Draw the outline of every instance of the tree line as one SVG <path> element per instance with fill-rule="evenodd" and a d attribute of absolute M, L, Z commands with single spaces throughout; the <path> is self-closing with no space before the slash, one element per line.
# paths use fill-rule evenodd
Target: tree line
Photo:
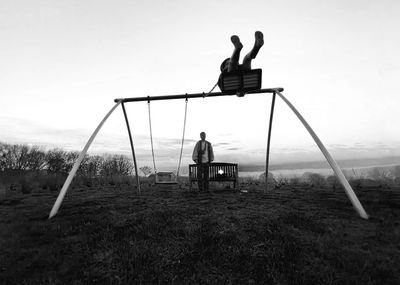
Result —
<path fill-rule="evenodd" d="M 46 172 L 50 174 L 65 174 L 69 173 L 78 157 L 80 152 L 72 151 L 68 151 L 58 148 L 46 150 L 38 146 L 30 146 L 22 144 L 14 144 L 0 143 L 0 172 L 23 172 L 27 171 L 42 172 Z M 112 154 L 114 155 L 86 155 L 83 160 L 78 170 L 77 175 L 93 178 L 100 177 L 105 177 L 117 175 L 127 176 L 132 174 L 134 167 L 130 159 L 123 155 Z"/>

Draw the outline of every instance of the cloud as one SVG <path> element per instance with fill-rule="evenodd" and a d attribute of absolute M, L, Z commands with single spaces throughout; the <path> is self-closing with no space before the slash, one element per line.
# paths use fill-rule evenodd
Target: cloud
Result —
<path fill-rule="evenodd" d="M 213 144 L 214 147 L 227 146 L 231 145 L 231 143 L 217 143 Z"/>
<path fill-rule="evenodd" d="M 83 149 L 93 130 L 79 129 L 59 129 L 42 125 L 29 120 L 6 117 L 0 117 L 0 141 L 7 143 L 29 144 L 42 146 L 48 149 L 59 147 L 69 150 L 78 151 Z M 358 159 L 400 156 L 400 142 L 378 142 L 368 143 L 356 143 L 351 145 L 337 144 L 325 145 L 334 158 L 338 160 L 347 159 Z M 213 143 L 216 161 L 261 164 L 265 163 L 266 148 L 252 148 L 227 142 Z M 271 164 L 324 160 L 324 157 L 316 145 L 311 145 L 303 147 L 286 147 L 272 146 L 270 156 Z M 95 154 L 114 153 L 131 156 L 128 134 L 112 134 L 100 132 L 89 149 L 89 153 Z M 154 153 L 158 167 L 176 167 L 180 156 L 181 138 L 153 137 Z M 148 135 L 139 135 L 134 135 L 134 144 L 135 152 L 139 165 L 152 165 L 152 156 L 150 139 Z M 183 151 L 182 165 L 186 165 L 192 162 L 191 157 L 194 145 L 197 140 L 191 139 L 185 139 Z"/>

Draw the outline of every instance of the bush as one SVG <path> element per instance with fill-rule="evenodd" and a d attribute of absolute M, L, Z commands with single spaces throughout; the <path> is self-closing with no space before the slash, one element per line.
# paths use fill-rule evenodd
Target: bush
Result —
<path fill-rule="evenodd" d="M 263 182 L 259 179 L 260 178 L 249 176 L 245 176 L 247 177 L 239 177 L 239 182 L 240 184 L 249 185 L 258 185 Z"/>
<path fill-rule="evenodd" d="M 28 181 L 26 180 L 21 180 L 21 192 L 24 194 L 30 194 L 32 192 L 33 188 L 32 184 Z"/>
<path fill-rule="evenodd" d="M 377 167 L 375 167 L 368 173 L 368 177 L 372 178 L 374 180 L 386 181 L 391 179 L 391 173 L 385 169 Z"/>
<path fill-rule="evenodd" d="M 48 173 L 57 173 L 66 172 L 65 169 L 67 167 L 65 167 L 67 159 L 67 152 L 61 149 L 54 149 L 49 151 L 46 155 L 47 169 Z"/>
<path fill-rule="evenodd" d="M 127 176 L 131 175 L 134 168 L 132 163 L 126 156 L 120 155 L 113 155 L 105 158 L 105 160 L 101 166 L 100 175 L 108 177 L 116 175 L 120 175 Z"/>
<path fill-rule="evenodd" d="M 336 175 L 332 175 L 328 177 L 327 177 L 326 181 L 328 185 L 334 189 L 340 188 L 341 184 L 339 180 Z"/>
<path fill-rule="evenodd" d="M 51 173 L 53 174 L 47 174 L 44 179 L 44 180 L 45 185 L 50 191 L 55 192 L 60 190 L 64 182 L 65 182 L 66 177 L 65 173 L 64 175 L 55 173 Z"/>
<path fill-rule="evenodd" d="M 290 182 L 289 178 L 284 176 L 279 176 L 278 178 L 274 179 L 275 183 L 275 187 L 278 188 L 282 187 L 280 186 L 288 185 Z"/>
<path fill-rule="evenodd" d="M 21 191 L 24 194 L 29 194 L 36 190 L 40 189 L 42 185 L 41 184 L 41 173 L 37 171 L 29 171 L 22 174 L 21 175 L 19 179 L 19 183 Z"/>
<path fill-rule="evenodd" d="M 384 184 L 382 181 L 378 180 L 369 179 L 363 178 L 353 178 L 355 179 L 351 179 L 349 182 L 352 187 L 365 188 L 381 188 Z"/>
<path fill-rule="evenodd" d="M 302 175 L 302 180 L 310 186 L 313 187 L 320 187 L 325 185 L 326 183 L 325 179 L 322 175 L 315 173 L 307 172 Z"/>
<path fill-rule="evenodd" d="M 267 181 L 268 184 L 274 186 L 276 185 L 276 179 L 275 179 L 273 174 L 270 172 L 268 172 L 268 176 Z M 265 182 L 265 173 L 266 172 L 262 173 L 259 177 L 260 180 L 264 182 Z"/>
<path fill-rule="evenodd" d="M 289 179 L 289 184 L 296 186 L 303 184 L 301 183 L 301 179 L 298 177 L 296 176 Z"/>
<path fill-rule="evenodd" d="M 0 170 L 4 171 L 7 170 L 39 170 L 44 168 L 45 164 L 45 154 L 40 147 L 36 146 L 30 147 L 26 145 L 12 145 L 8 144 L 0 143 Z"/>
<path fill-rule="evenodd" d="M 392 176 L 395 178 L 400 178 L 400 165 L 393 167 L 393 169 L 391 171 Z"/>
<path fill-rule="evenodd" d="M 92 178 L 98 177 L 100 174 L 103 165 L 105 160 L 104 158 L 98 155 L 94 155 L 96 156 L 85 156 L 78 171 L 78 175 L 87 177 Z"/>
<path fill-rule="evenodd" d="M 0 199 L 6 196 L 7 189 L 6 185 L 0 182 Z"/>
<path fill-rule="evenodd" d="M 116 186 L 120 187 L 123 185 L 131 185 L 135 182 L 133 182 L 134 177 L 130 176 L 122 175 L 113 175 L 105 178 L 106 184 L 110 185 L 111 186 Z"/>

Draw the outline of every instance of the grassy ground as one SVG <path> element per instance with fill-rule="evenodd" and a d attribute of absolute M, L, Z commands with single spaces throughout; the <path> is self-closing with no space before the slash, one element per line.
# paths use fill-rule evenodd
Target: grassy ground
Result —
<path fill-rule="evenodd" d="M 58 193 L 54 192 L 25 194 L 13 193 L 0 200 L 0 284 L 122 284 L 175 283 L 198 284 L 218 283 L 253 284 L 400 284 L 400 188 L 370 188 L 356 189 L 357 194 L 370 216 L 370 220 L 363 220 L 357 216 L 343 190 L 322 189 L 288 186 L 263 194 L 261 186 L 247 184 L 240 187 L 248 193 L 236 193 L 231 190 L 215 189 L 211 193 L 199 194 L 173 186 L 145 186 L 140 197 L 128 186 L 116 187 L 71 188 L 58 215 L 52 220 L 46 219 Z"/>

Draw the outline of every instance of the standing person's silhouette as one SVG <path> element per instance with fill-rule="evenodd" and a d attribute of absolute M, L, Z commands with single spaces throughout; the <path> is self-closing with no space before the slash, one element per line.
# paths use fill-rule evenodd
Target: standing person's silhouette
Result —
<path fill-rule="evenodd" d="M 201 140 L 197 142 L 194 148 L 192 156 L 193 161 L 195 161 L 198 166 L 197 169 L 198 185 L 199 191 L 209 191 L 209 165 L 214 159 L 214 154 L 212 146 L 210 142 L 206 141 L 206 133 L 201 131 L 200 136 Z"/>

